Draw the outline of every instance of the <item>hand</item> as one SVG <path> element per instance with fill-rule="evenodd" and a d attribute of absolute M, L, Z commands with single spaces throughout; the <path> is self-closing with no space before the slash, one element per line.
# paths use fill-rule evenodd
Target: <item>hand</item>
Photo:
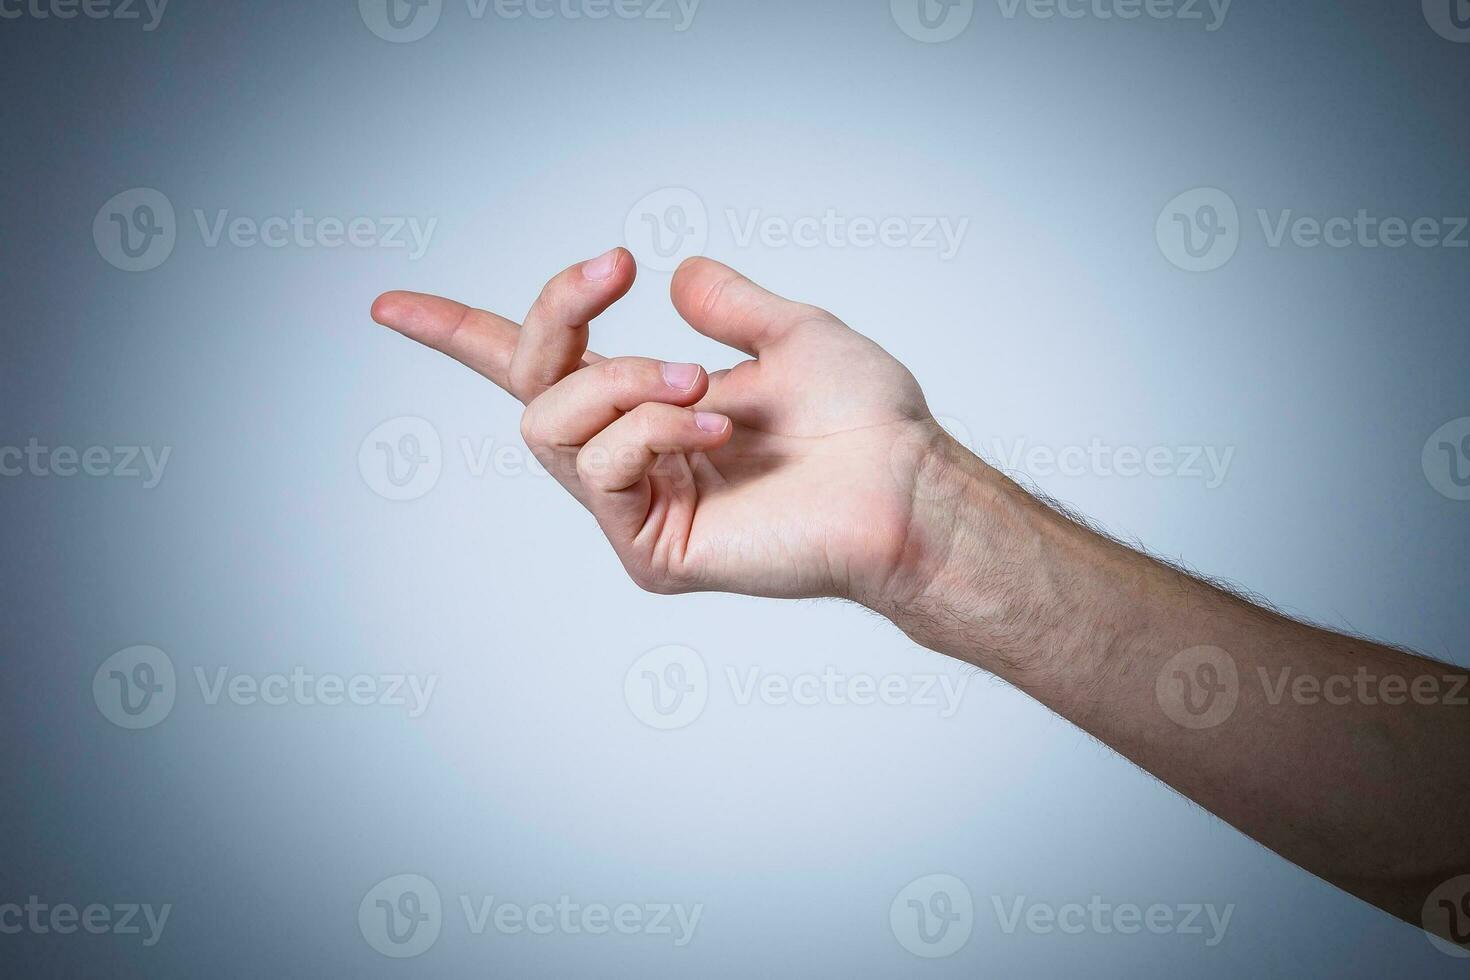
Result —
<path fill-rule="evenodd" d="M 934 421 L 914 377 L 885 351 L 821 309 L 784 300 L 721 264 L 704 258 L 686 261 L 670 286 L 675 309 L 698 332 L 752 356 L 729 369 L 707 374 L 703 368 L 634 357 L 604 358 L 586 351 L 590 321 L 627 293 L 636 274 L 632 254 L 617 250 L 563 271 L 548 283 L 522 325 L 446 299 L 406 292 L 385 293 L 373 306 L 374 319 L 464 363 L 526 403 L 521 434 L 550 472 L 592 512 L 635 582 L 652 592 L 727 591 L 774 597 L 844 596 L 880 609 L 922 589 L 943 521 L 931 521 L 929 502 L 946 494 L 921 491 L 929 461 L 956 448 Z"/>
<path fill-rule="evenodd" d="M 838 596 L 855 599 L 888 616 L 919 643 L 997 673 L 1268 847 L 1386 910 L 1462 944 L 1439 910 L 1463 895 L 1470 854 L 1459 829 L 1467 804 L 1462 758 L 1443 748 L 1470 743 L 1470 713 L 1449 699 L 1470 687 L 1459 669 L 1284 619 L 1094 533 L 1022 491 L 947 437 L 931 417 L 914 378 L 889 355 L 824 311 L 780 299 L 715 261 L 691 259 L 673 276 L 673 305 L 697 331 L 754 356 L 727 371 L 586 353 L 587 323 L 626 293 L 635 277 L 631 255 L 619 250 L 567 270 L 549 283 L 522 326 L 444 299 L 408 293 L 387 293 L 374 304 L 374 318 L 462 361 L 528 403 L 522 429 L 534 452 L 597 519 L 636 582 L 654 592 L 723 590 L 782 597 Z M 1249 678 L 1291 675 L 1309 679 L 1367 676 L 1428 683 L 1453 694 L 1427 704 L 1370 700 L 1282 704 Z M 1201 719 L 1188 690 L 1170 685 L 1181 663 L 1208 666 L 1230 679 L 1209 696 L 1219 716 Z"/>

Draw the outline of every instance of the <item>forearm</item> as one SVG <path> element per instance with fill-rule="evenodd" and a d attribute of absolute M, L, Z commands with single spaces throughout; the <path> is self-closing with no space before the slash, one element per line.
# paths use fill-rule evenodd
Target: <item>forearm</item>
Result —
<path fill-rule="evenodd" d="M 1464 670 L 1294 622 L 1115 543 L 1046 507 L 981 463 L 951 453 L 929 530 L 934 561 L 893 618 L 920 643 L 1000 675 L 1242 831 L 1306 869 L 1416 924 L 1429 891 L 1470 868 L 1463 822 L 1470 809 L 1470 784 L 1463 772 L 1463 747 L 1470 744 L 1470 690 Z"/>

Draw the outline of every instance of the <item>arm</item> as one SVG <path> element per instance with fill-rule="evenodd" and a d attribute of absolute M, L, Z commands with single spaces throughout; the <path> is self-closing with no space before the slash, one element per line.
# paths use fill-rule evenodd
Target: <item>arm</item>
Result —
<path fill-rule="evenodd" d="M 606 359 L 587 350 L 589 323 L 629 290 L 636 272 L 631 254 L 619 249 L 565 271 L 549 283 L 522 324 L 437 297 L 390 292 L 374 303 L 374 318 L 465 363 L 527 404 L 521 431 L 540 461 L 594 516 L 634 581 L 660 594 L 716 590 L 777 597 L 838 596 L 862 603 L 892 619 L 917 642 L 998 674 L 1285 858 L 1400 917 L 1465 944 L 1470 938 L 1470 888 L 1443 885 L 1470 872 L 1470 846 L 1461 830 L 1470 797 L 1461 761 L 1470 733 L 1466 672 L 1288 620 L 1103 538 L 1036 500 L 952 441 L 934 421 L 913 376 L 888 354 L 825 311 L 778 297 L 717 262 L 691 259 L 672 278 L 673 306 L 694 329 L 749 356 L 727 371 L 628 357 Z"/>
<path fill-rule="evenodd" d="M 1459 752 L 1470 743 L 1470 680 L 1465 671 L 1390 648 L 1298 623 L 1120 545 L 1045 506 L 956 445 L 944 445 L 937 449 L 932 478 L 952 488 L 951 503 L 929 519 L 946 530 L 926 552 L 944 556 L 915 577 L 916 586 L 883 610 L 918 642 L 999 675 L 1251 837 L 1302 867 L 1395 915 L 1463 944 L 1470 938 L 1470 881 L 1440 887 L 1470 870 L 1470 842 L 1464 832 L 1470 789 Z"/>

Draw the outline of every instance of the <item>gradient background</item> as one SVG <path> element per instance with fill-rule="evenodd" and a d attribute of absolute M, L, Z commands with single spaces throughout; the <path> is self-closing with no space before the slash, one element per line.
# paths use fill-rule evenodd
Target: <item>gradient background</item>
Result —
<path fill-rule="evenodd" d="M 471 474 L 459 441 L 517 446 L 518 406 L 470 372 L 369 322 L 370 300 L 387 287 L 441 292 L 519 318 L 550 274 L 621 242 L 631 207 L 660 187 L 692 188 L 708 209 L 708 252 L 786 294 L 829 307 L 901 358 L 976 444 L 1235 447 L 1228 479 L 1036 475 L 1034 483 L 1118 533 L 1265 595 L 1291 612 L 1465 663 L 1470 507 L 1431 488 L 1420 451 L 1441 424 L 1470 414 L 1470 251 L 1268 248 L 1254 211 L 1417 217 L 1470 213 L 1470 48 L 1431 31 L 1418 2 L 1235 3 L 1220 31 L 1180 20 L 1009 19 L 989 0 L 949 43 L 920 43 L 899 30 L 886 0 L 704 1 L 687 32 L 667 21 L 475 18 L 456 0 L 422 41 L 391 44 L 368 31 L 355 3 L 211 4 L 175 0 L 155 32 L 118 20 L 0 19 L 0 238 L 6 299 L 0 444 L 172 446 L 164 481 L 20 476 L 0 479 L 5 525 L 0 901 L 173 903 L 162 942 L 145 949 L 137 936 L 0 935 L 0 972 L 18 976 L 646 976 L 1457 975 L 1463 968 L 1419 933 L 1277 859 L 1004 685 L 973 673 L 956 716 L 914 706 L 738 706 L 724 671 L 967 674 L 847 605 L 644 595 L 628 582 L 589 518 L 545 478 Z M 457 896 L 529 902 L 703 902 L 696 938 L 469 934 Z M 438 222 L 428 255 L 415 263 L 401 250 L 204 247 L 191 211 L 238 215 L 413 216 Z M 915 249 L 737 246 L 724 211 L 793 218 L 832 209 L 851 216 L 967 216 L 971 230 L 953 261 Z M 265 675 L 299 666 L 315 673 L 436 675 L 431 708 L 206 705 L 193 669 Z M 1003 933 L 991 896 L 1057 904 L 1096 895 L 1110 902 L 1236 905 L 1224 943 L 1188 936 Z M 623 675 L 643 652 L 673 642 L 699 650 L 714 680 L 703 717 L 678 732 L 647 728 L 623 700 Z M 597 349 L 727 365 L 736 358 L 680 324 L 667 302 L 668 275 L 645 267 L 632 295 L 593 329 Z M 1154 221 L 1171 197 L 1200 186 L 1227 190 L 1245 222 L 1239 254 L 1218 272 L 1183 273 L 1161 254 Z M 357 929 L 357 904 L 376 882 L 401 872 L 427 875 L 446 903 L 442 936 L 417 960 L 382 958 Z M 951 958 L 917 959 L 889 931 L 889 904 L 908 881 L 936 872 L 964 879 L 977 906 L 972 939 Z M 134 643 L 159 646 L 178 668 L 178 703 L 156 728 L 124 732 L 100 714 L 90 684 L 103 659 Z M 178 210 L 178 247 L 152 272 L 118 272 L 94 248 L 91 223 L 106 200 L 134 186 L 160 189 Z M 443 439 L 441 480 L 420 500 L 387 502 L 358 471 L 358 448 L 374 426 L 402 415 L 426 418 Z"/>

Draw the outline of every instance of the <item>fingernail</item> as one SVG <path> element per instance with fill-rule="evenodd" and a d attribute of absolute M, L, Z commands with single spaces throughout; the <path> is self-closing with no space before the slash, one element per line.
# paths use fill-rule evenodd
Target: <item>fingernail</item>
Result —
<path fill-rule="evenodd" d="M 585 263 L 582 270 L 585 278 L 594 281 L 604 281 L 612 275 L 616 267 L 618 258 L 617 249 L 613 249 L 604 254 Z"/>
<path fill-rule="evenodd" d="M 699 379 L 701 370 L 700 366 L 696 364 L 674 363 L 663 363 L 662 372 L 666 384 L 677 390 L 686 392 L 692 390 Z"/>
<path fill-rule="evenodd" d="M 713 413 L 697 412 L 695 418 L 697 427 L 706 433 L 717 434 L 723 433 L 730 422 L 725 416 Z"/>

